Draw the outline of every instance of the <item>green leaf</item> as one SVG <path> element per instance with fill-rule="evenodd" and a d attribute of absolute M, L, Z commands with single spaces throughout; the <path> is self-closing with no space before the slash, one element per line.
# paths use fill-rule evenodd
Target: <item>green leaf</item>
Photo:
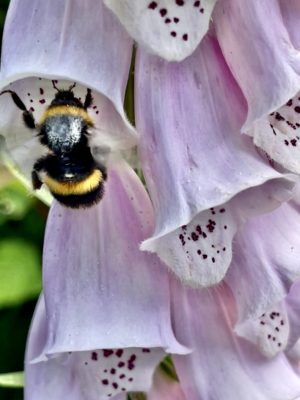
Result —
<path fill-rule="evenodd" d="M 171 357 L 172 356 L 168 355 L 162 361 L 159 366 L 161 370 L 165 373 L 172 379 L 176 381 L 179 381 L 176 373 L 176 370 Z"/>
<path fill-rule="evenodd" d="M 128 400 L 146 400 L 146 395 L 142 393 L 132 393 L 128 395 Z"/>
<path fill-rule="evenodd" d="M 33 202 L 33 198 L 29 196 L 27 190 L 20 184 L 16 181 L 14 181 L 8 185 L 0 189 L 0 217 L 4 221 L 8 219 L 14 220 L 18 220 L 22 219 L 31 206 Z"/>
<path fill-rule="evenodd" d="M 39 252 L 36 246 L 25 240 L 17 238 L 7 238 L 0 241 L 0 307 L 16 305 L 22 303 L 27 300 L 32 299 L 38 295 L 41 289 L 40 256 Z"/>
<path fill-rule="evenodd" d="M 24 373 L 22 372 L 13 372 L 15 373 L 0 374 L 0 386 L 3 387 L 16 388 L 20 388 L 24 387 Z"/>

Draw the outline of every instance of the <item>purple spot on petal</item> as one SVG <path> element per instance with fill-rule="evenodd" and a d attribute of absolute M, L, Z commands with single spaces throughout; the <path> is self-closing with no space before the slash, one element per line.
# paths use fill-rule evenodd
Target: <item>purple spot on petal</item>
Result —
<path fill-rule="evenodd" d="M 97 361 L 98 360 L 98 356 L 97 352 L 92 352 L 91 354 L 91 358 L 93 361 Z"/>
<path fill-rule="evenodd" d="M 119 388 L 118 387 L 118 384 L 115 382 L 113 382 L 112 385 L 114 388 L 115 389 Z"/>
<path fill-rule="evenodd" d="M 44 90 L 45 89 L 41 88 L 38 90 L 40 91 L 40 95 L 43 95 L 44 94 Z"/>
<path fill-rule="evenodd" d="M 183 6 L 185 4 L 184 0 L 175 0 L 175 1 L 178 6 Z"/>
<path fill-rule="evenodd" d="M 130 359 L 127 361 L 131 362 L 134 362 L 136 359 L 136 355 L 134 354 L 132 355 L 131 355 Z"/>
<path fill-rule="evenodd" d="M 294 108 L 295 112 L 300 113 L 300 107 L 298 106 L 297 106 Z"/>
<path fill-rule="evenodd" d="M 191 237 L 193 241 L 197 241 L 199 238 L 199 236 L 194 232 L 192 232 L 191 235 Z"/>
<path fill-rule="evenodd" d="M 142 351 L 144 353 L 150 353 L 151 351 L 151 350 L 147 348 L 143 348 Z"/>
<path fill-rule="evenodd" d="M 112 355 L 114 353 L 113 350 L 109 349 L 104 349 L 103 351 L 103 355 L 104 357 L 108 357 Z"/>
<path fill-rule="evenodd" d="M 45 104 L 46 100 L 44 99 L 40 99 L 42 100 L 39 100 L 40 105 L 41 104 Z"/>
<path fill-rule="evenodd" d="M 180 18 L 177 17 L 173 18 L 173 21 L 176 23 L 180 22 L 179 21 L 179 19 Z"/>
<path fill-rule="evenodd" d="M 117 357 L 119 357 L 120 358 L 123 354 L 123 349 L 118 349 L 116 352 Z"/>
<path fill-rule="evenodd" d="M 186 41 L 188 40 L 188 34 L 185 33 L 182 37 L 183 40 Z"/>
<path fill-rule="evenodd" d="M 173 31 L 169 34 L 173 37 L 176 37 L 177 35 L 178 34 L 174 31 Z"/>
<path fill-rule="evenodd" d="M 161 9 L 160 10 L 160 14 L 163 18 L 167 13 L 167 9 L 163 8 Z"/>
<path fill-rule="evenodd" d="M 292 139 L 290 142 L 292 145 L 293 146 L 295 147 L 297 144 L 297 140 L 296 139 Z"/>
<path fill-rule="evenodd" d="M 106 379 L 103 379 L 102 382 L 103 385 L 108 385 L 109 383 L 110 382 Z"/>
<path fill-rule="evenodd" d="M 154 1 L 152 1 L 148 6 L 149 9 L 153 9 L 153 10 L 157 7 L 157 3 Z"/>

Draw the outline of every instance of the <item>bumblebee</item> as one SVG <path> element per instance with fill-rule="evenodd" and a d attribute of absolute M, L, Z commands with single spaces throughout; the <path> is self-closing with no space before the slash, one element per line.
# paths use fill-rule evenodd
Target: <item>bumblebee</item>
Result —
<path fill-rule="evenodd" d="M 89 129 L 94 127 L 93 122 L 87 111 L 93 104 L 93 97 L 90 89 L 88 88 L 84 102 L 74 96 L 73 92 L 74 84 L 66 90 L 57 89 L 54 81 L 52 81 L 53 87 L 57 92 L 53 100 L 42 116 L 40 123 L 36 123 L 33 115 L 27 108 L 16 92 L 9 90 L 3 91 L 0 95 L 9 93 L 16 106 L 23 111 L 23 121 L 28 128 L 36 131 L 41 144 L 47 147 L 48 151 L 46 155 L 38 159 L 33 165 L 32 178 L 32 185 L 35 190 L 41 188 L 42 184 L 46 184 L 52 194 L 62 205 L 73 208 L 87 208 L 99 202 L 104 195 L 104 183 L 107 178 L 106 168 L 93 158 L 88 142 Z"/>

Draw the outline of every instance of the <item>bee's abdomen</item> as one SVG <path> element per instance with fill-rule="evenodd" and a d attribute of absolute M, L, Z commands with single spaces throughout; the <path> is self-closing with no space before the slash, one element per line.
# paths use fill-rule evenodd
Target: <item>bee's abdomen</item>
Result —
<path fill-rule="evenodd" d="M 104 184 L 100 183 L 98 187 L 97 187 L 93 190 L 84 194 L 76 195 L 60 195 L 56 193 L 52 193 L 53 197 L 57 200 L 62 204 L 68 207 L 77 209 L 80 208 L 87 208 L 92 206 L 98 203 L 102 198 L 104 194 Z"/>
<path fill-rule="evenodd" d="M 103 197 L 104 191 L 104 184 L 103 184 L 105 177 L 99 169 L 94 169 L 86 178 L 78 180 L 77 181 L 76 176 L 70 181 L 60 181 L 53 178 L 48 175 L 44 176 L 44 182 L 48 187 L 54 197 L 60 202 L 65 205 L 73 208 L 88 207 L 98 202 Z"/>

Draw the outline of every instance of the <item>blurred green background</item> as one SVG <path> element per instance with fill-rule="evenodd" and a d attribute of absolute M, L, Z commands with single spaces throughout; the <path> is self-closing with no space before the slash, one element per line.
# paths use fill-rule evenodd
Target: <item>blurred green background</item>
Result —
<path fill-rule="evenodd" d="M 43 236 L 48 208 L 38 200 L 32 197 L 22 185 L 16 181 L 6 168 L 0 165 L 0 374 L 23 370 L 24 353 L 28 329 L 38 295 L 41 289 L 41 263 Z M 19 400 L 23 399 L 22 389 L 0 388 L 0 400 Z M 0 32 L 2 40 L 2 31 L 9 0 L 0 0 Z"/>

